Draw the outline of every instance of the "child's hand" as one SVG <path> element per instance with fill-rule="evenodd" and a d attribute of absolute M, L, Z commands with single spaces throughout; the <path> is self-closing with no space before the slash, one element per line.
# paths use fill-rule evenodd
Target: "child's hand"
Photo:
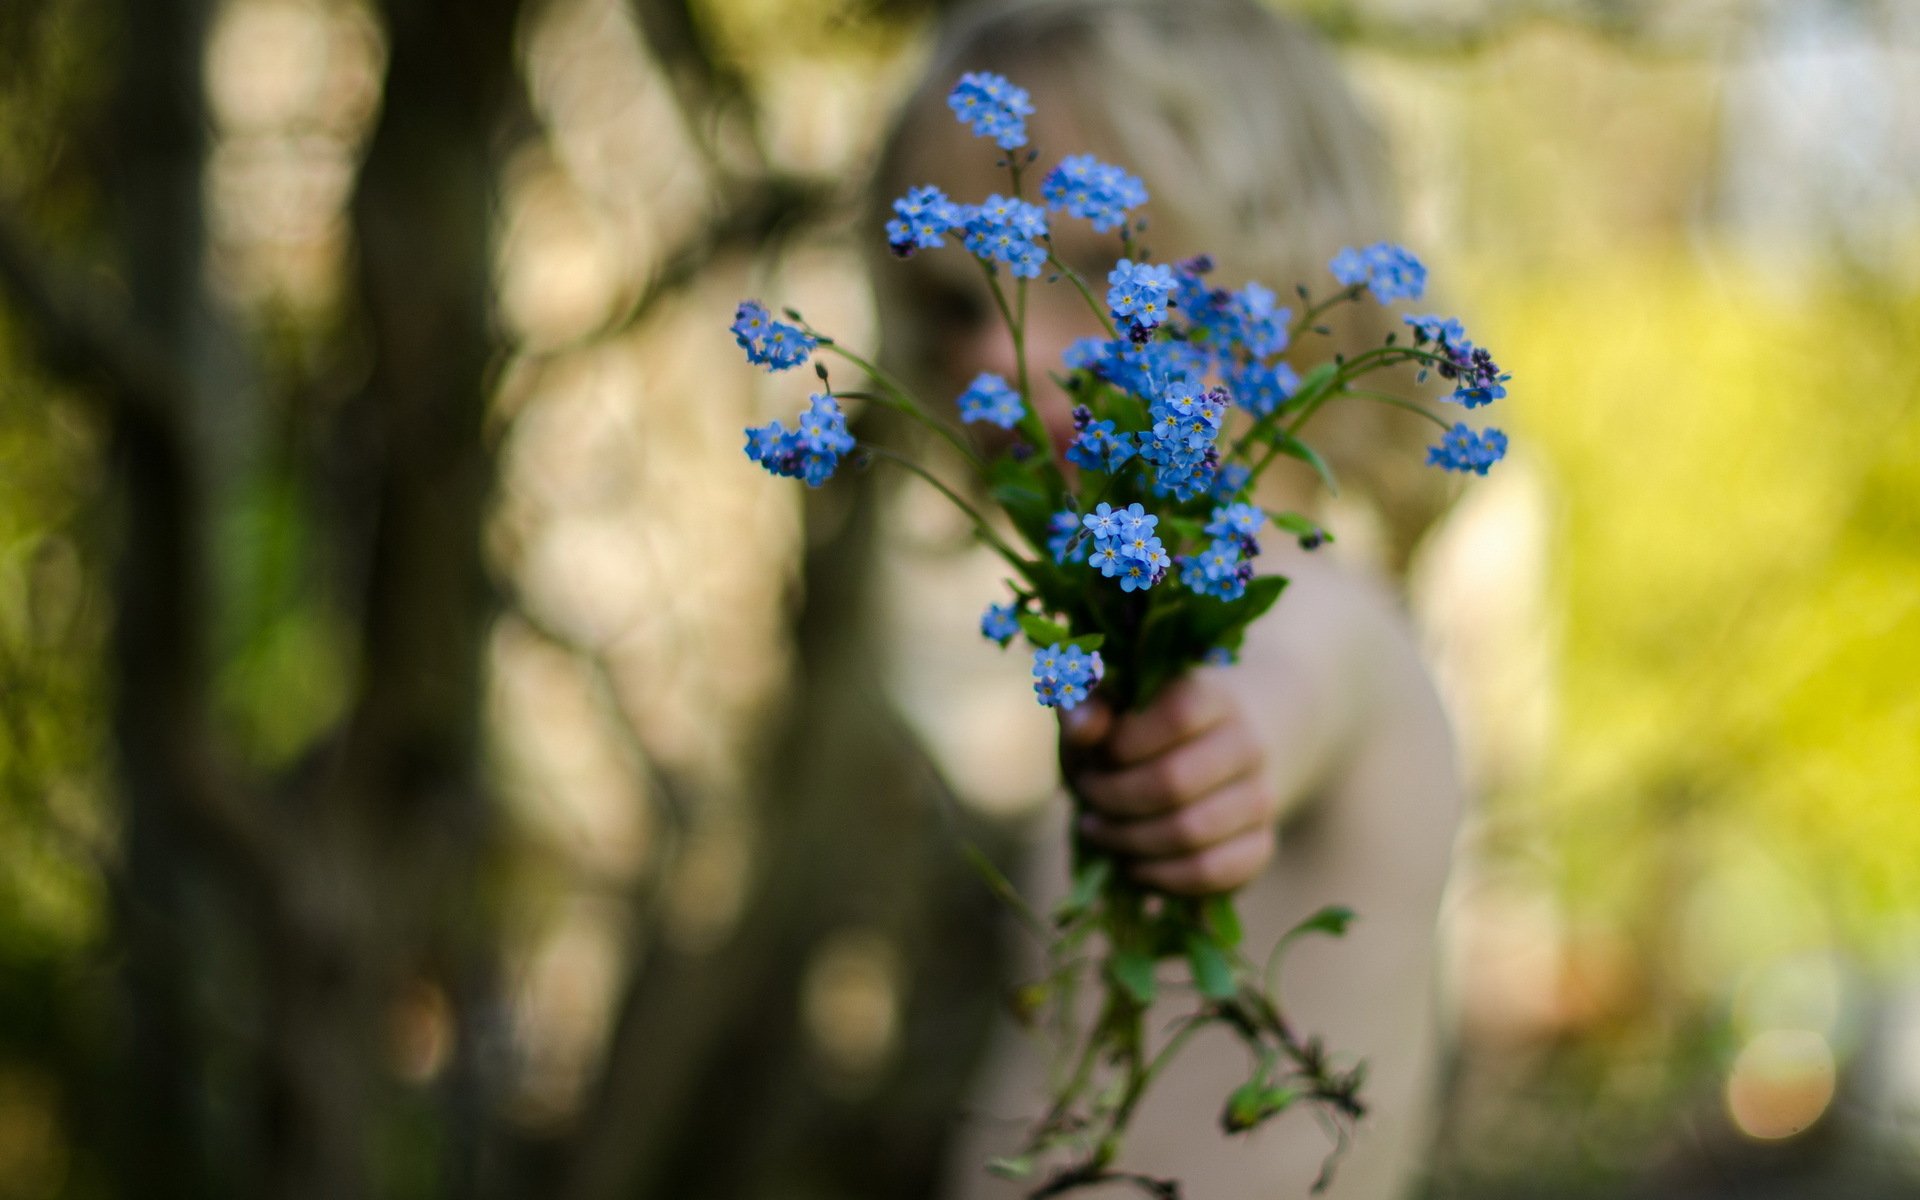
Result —
<path fill-rule="evenodd" d="M 1088 806 L 1078 830 L 1090 844 L 1131 859 L 1134 880 L 1173 894 L 1202 895 L 1230 891 L 1256 878 L 1274 855 L 1281 799 L 1263 740 L 1241 697 L 1223 682 L 1220 672 L 1201 670 L 1170 684 L 1146 709 L 1116 717 L 1106 703 L 1095 697 L 1062 714 L 1062 762 L 1067 783 Z"/>

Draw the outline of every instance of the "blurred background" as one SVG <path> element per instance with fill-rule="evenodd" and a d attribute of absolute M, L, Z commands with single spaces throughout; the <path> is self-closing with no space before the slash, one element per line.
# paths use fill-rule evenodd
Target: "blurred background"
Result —
<path fill-rule="evenodd" d="M 926 1195 L 996 990 L 990 901 L 957 853 L 962 834 L 1002 854 L 1020 817 L 1048 812 L 1049 733 L 1016 666 L 892 682 L 824 616 L 848 585 L 833 565 L 868 518 L 768 480 L 740 455 L 741 427 L 797 408 L 808 382 L 749 373 L 725 329 L 742 295 L 791 304 L 853 346 L 873 341 L 859 192 L 885 121 L 926 54 L 937 0 L 4 0 L 0 24 L 0 1197 L 869 1197 Z M 1458 1023 L 1434 1197 L 1908 1196 L 1920 1175 L 1920 114 L 1920 5 L 1892 0 L 1274 0 L 1329 38 L 1391 137 L 1415 247 L 1470 330 L 1513 372 L 1510 462 L 1468 487 L 1411 566 L 1409 592 L 1461 730 L 1479 800 L 1448 909 L 1449 1002 Z M 940 619 L 969 623 L 992 592 L 954 574 Z"/>

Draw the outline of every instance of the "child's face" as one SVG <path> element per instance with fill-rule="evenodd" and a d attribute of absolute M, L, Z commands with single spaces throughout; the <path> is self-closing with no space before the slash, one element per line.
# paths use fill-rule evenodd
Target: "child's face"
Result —
<path fill-rule="evenodd" d="M 998 374 L 1017 387 L 1018 367 L 1013 338 L 991 294 L 979 262 L 950 235 L 946 248 L 918 252 L 910 261 L 885 268 L 909 273 L 908 294 L 927 333 L 930 352 L 929 372 L 949 398 L 957 396 L 981 371 Z M 1099 320 L 1070 280 L 1047 281 L 1055 272 L 1049 268 L 1026 286 L 1026 347 L 1031 397 L 1058 453 L 1072 440 L 1071 401 L 1051 376 L 1064 370 L 1063 355 L 1077 338 L 1106 335 Z M 953 122 L 945 122 L 934 135 L 919 142 L 906 162 L 912 184 L 933 183 L 958 203 L 977 203 L 991 194 L 1010 194 L 1008 169 L 994 165 L 1001 155 L 990 142 L 973 138 Z M 1122 254 L 1119 234 L 1096 234 L 1085 221 L 1050 213 L 1054 253 L 1084 280 L 1096 303 L 1104 303 L 1107 273 Z M 1064 119 L 1029 123 L 1033 145 L 1041 148 L 1040 160 L 1023 167 L 1022 189 L 1027 199 L 1037 202 L 1040 178 L 1063 156 L 1081 149 L 1076 133 Z M 1016 280 L 1003 269 L 997 278 L 1010 306 L 1017 304 Z"/>

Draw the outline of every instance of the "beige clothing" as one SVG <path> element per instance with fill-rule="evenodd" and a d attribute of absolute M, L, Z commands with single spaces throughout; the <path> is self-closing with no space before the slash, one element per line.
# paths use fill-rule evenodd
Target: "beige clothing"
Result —
<path fill-rule="evenodd" d="M 1362 656 L 1379 666 L 1371 731 L 1321 798 L 1284 827 L 1275 863 L 1239 896 L 1249 958 L 1258 963 L 1283 931 L 1326 904 L 1346 904 L 1360 915 L 1343 939 L 1308 937 L 1292 948 L 1280 975 L 1285 1013 L 1303 1035 L 1317 1032 L 1344 1061 L 1365 1057 L 1370 1067 L 1362 1094 L 1370 1109 L 1326 1194 L 1336 1200 L 1391 1200 L 1404 1194 L 1424 1164 L 1434 1110 L 1439 1043 L 1435 1016 L 1436 923 L 1460 817 L 1451 735 L 1401 618 L 1383 589 L 1323 564 L 1291 557 L 1264 566 L 1292 573 L 1295 583 L 1274 614 L 1255 628 L 1244 659 L 1251 674 L 1302 668 L 1341 637 L 1367 637 L 1381 652 Z M 1304 1109 L 1283 1114 L 1251 1134 L 1225 1135 L 1218 1122 L 1227 1095 L 1249 1075 L 1249 1057 L 1231 1032 L 1217 1028 L 1195 1037 L 1142 1103 L 1119 1166 L 1180 1180 L 1186 1200 L 1305 1197 L 1333 1140 Z M 1050 1048 L 1042 1035 L 1023 1032 L 1008 1018 L 1000 1030 L 973 1105 L 963 1115 L 947 1177 L 950 1200 L 1013 1200 L 1036 1186 L 997 1179 L 982 1168 L 988 1157 L 1017 1151 L 1027 1123 L 1044 1109 Z M 1039 814 L 1023 892 L 1044 912 L 1066 889 L 1065 800 Z M 1166 988 L 1159 1009 L 1169 1020 L 1187 1008 L 1178 988 Z M 1039 974 L 1033 939 L 1021 933 L 1023 979 Z M 1138 1195 L 1137 1190 L 1111 1185 L 1078 1193 L 1093 1196 Z M 1179 965 L 1166 963 L 1162 979 L 1180 979 Z"/>

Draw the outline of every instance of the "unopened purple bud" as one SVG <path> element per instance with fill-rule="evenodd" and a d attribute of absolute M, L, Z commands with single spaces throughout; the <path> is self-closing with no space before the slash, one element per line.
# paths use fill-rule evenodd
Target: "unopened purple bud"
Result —
<path fill-rule="evenodd" d="M 1072 410 L 1072 418 L 1075 430 L 1084 431 L 1093 418 L 1092 410 L 1084 405 L 1076 405 Z"/>
<path fill-rule="evenodd" d="M 1194 275 L 1203 275 L 1212 271 L 1215 265 L 1214 261 L 1210 255 L 1203 253 L 1192 256 L 1177 263 L 1175 268 L 1183 272 Z"/>
<path fill-rule="evenodd" d="M 1008 451 L 1015 461 L 1023 462 L 1030 458 L 1034 452 L 1033 447 L 1021 440 L 1015 440 Z"/>
<path fill-rule="evenodd" d="M 1154 333 L 1154 328 L 1137 325 L 1130 326 L 1128 334 L 1130 342 L 1135 345 L 1143 345 L 1151 341 Z"/>

